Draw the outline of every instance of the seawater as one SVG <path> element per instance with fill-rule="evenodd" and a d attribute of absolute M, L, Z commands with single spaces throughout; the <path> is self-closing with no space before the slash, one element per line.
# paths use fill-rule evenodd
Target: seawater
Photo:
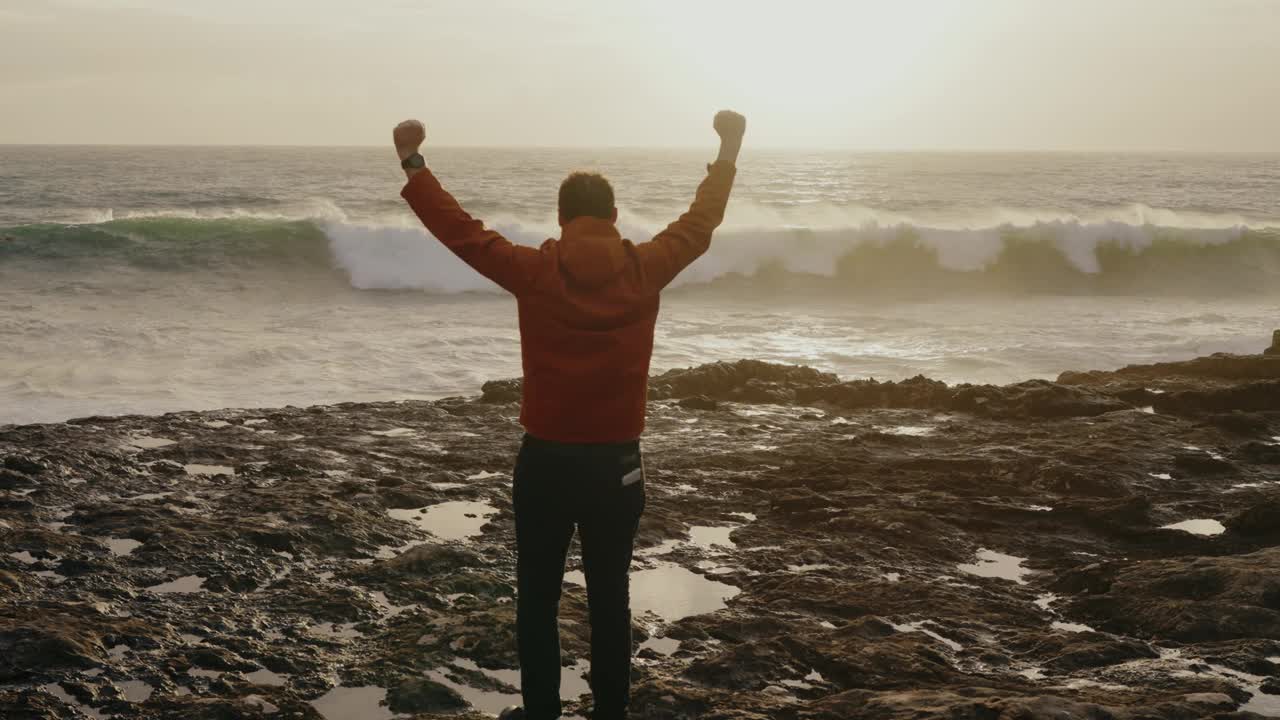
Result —
<path fill-rule="evenodd" d="M 848 377 L 905 378 L 919 373 L 951 382 L 1008 382 L 1062 372 L 1262 349 L 1280 318 L 1280 156 L 755 152 L 744 156 L 729 213 L 709 252 L 682 275 L 665 296 L 653 364 L 655 371 L 744 357 L 808 364 Z M 429 237 L 397 196 L 404 178 L 383 148 L 84 148 L 0 146 L 0 424 L 51 421 L 93 414 L 431 397 L 475 393 L 484 380 L 520 374 L 515 304 Z M 573 168 L 601 169 L 615 183 L 625 236 L 644 242 L 688 206 L 708 153 L 671 150 L 566 150 L 428 149 L 429 162 L 465 207 L 517 242 L 534 245 L 556 234 L 555 195 L 559 180 Z"/>

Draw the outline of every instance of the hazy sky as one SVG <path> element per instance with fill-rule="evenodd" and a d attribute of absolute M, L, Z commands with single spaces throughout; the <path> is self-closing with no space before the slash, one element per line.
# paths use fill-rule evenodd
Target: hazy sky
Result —
<path fill-rule="evenodd" d="M 733 107 L 749 115 L 751 142 L 760 147 L 846 147 L 868 149 L 974 149 L 1280 151 L 1280 0 L 488 0 L 0 0 L 0 143 L 317 144 L 381 144 L 396 121 L 413 115 L 427 122 L 429 141 L 444 145 L 685 146 L 710 143 L 709 118 L 720 107 Z"/>

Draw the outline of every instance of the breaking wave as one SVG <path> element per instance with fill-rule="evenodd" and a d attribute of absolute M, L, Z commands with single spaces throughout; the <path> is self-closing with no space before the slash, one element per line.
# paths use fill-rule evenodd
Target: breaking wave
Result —
<path fill-rule="evenodd" d="M 1280 288 L 1280 223 L 1223 215 L 1179 213 L 1136 206 L 1085 218 L 1062 213 L 1002 210 L 949 219 L 910 217 L 869 210 L 814 210 L 808 225 L 734 205 L 731 222 L 719 231 L 710 251 L 679 278 L 677 285 L 717 288 L 795 286 L 823 292 L 872 293 L 929 293 L 991 290 L 1024 293 L 1178 293 L 1231 294 L 1275 292 Z M 138 271 L 212 273 L 260 272 L 324 275 L 361 290 L 423 290 L 439 294 L 497 290 L 408 222 L 358 223 L 340 216 L 297 218 L 231 212 L 215 216 L 175 213 L 118 218 L 104 216 L 99 223 L 26 225 L 0 230 L 0 269 L 87 274 L 123 266 Z M 535 246 L 557 231 L 549 220 L 506 219 L 492 225 L 515 242 Z M 666 223 L 632 216 L 621 221 L 625 236 L 645 241 Z"/>

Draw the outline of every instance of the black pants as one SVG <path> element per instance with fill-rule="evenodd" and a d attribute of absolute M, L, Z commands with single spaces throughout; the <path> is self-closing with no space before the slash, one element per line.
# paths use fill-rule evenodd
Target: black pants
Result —
<path fill-rule="evenodd" d="M 591 626 L 591 685 L 595 705 L 594 720 L 612 720 L 625 717 L 629 696 L 632 643 L 629 600 L 629 570 L 636 531 L 645 503 L 643 463 L 638 441 L 605 445 L 576 445 L 547 442 L 526 435 L 515 466 L 513 494 L 517 542 L 517 633 L 524 707 L 529 720 L 553 720 L 561 716 L 558 610 L 567 552 L 576 526 L 580 536 Z"/>

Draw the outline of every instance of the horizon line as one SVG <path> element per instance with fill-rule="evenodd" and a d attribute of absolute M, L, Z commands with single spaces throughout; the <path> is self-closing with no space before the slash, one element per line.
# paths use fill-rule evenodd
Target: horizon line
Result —
<path fill-rule="evenodd" d="M 957 148 L 862 148 L 850 146 L 775 146 L 744 147 L 745 152 L 832 152 L 870 154 L 989 154 L 1166 155 L 1280 155 L 1280 149 L 1252 150 L 1174 149 L 1110 149 Z M 241 148 L 286 149 L 361 149 L 388 148 L 383 144 L 184 143 L 16 143 L 0 142 L 0 148 L 21 147 L 96 148 L 177 148 L 222 149 Z M 507 145 L 463 144 L 435 145 L 429 149 L 448 150 L 549 150 L 572 151 L 636 151 L 640 150 L 677 151 L 714 150 L 714 144 L 702 145 Z"/>

